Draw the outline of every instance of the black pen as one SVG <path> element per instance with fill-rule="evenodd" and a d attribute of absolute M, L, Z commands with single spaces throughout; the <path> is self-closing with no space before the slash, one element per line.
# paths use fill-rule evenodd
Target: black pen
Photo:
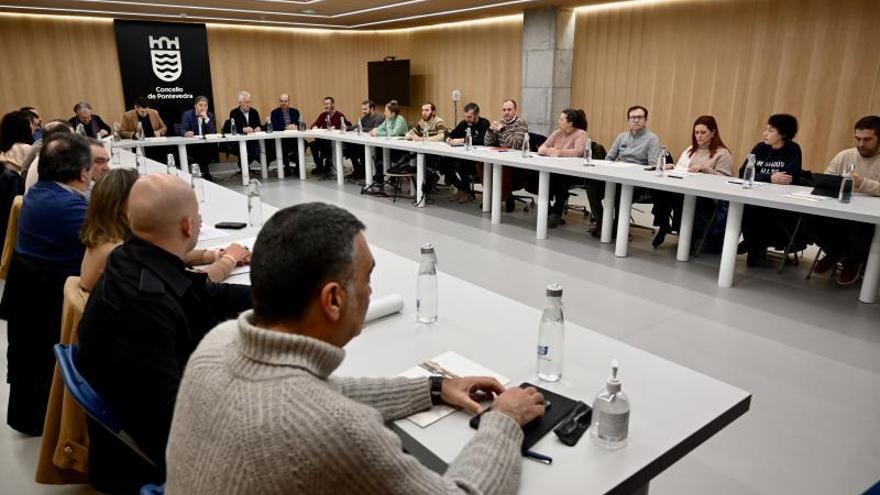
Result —
<path fill-rule="evenodd" d="M 684 179 L 684 177 L 683 176 L 673 175 L 667 175 L 667 177 L 672 178 L 680 179 Z"/>
<path fill-rule="evenodd" d="M 527 458 L 534 461 L 539 462 L 550 465 L 554 461 L 551 457 L 531 451 L 532 450 L 527 450 L 522 454 Z"/>

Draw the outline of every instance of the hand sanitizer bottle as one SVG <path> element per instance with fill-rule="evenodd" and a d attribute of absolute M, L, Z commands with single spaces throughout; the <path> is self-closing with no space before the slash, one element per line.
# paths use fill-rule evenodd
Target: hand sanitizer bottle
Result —
<path fill-rule="evenodd" d="M 608 379 L 605 387 L 599 391 L 593 403 L 592 422 L 590 433 L 592 440 L 598 445 L 607 449 L 616 449 L 624 447 L 627 442 L 630 411 L 630 402 L 626 394 L 621 391 L 622 384 L 618 378 L 618 363 L 615 359 L 612 363 L 612 375 Z"/>

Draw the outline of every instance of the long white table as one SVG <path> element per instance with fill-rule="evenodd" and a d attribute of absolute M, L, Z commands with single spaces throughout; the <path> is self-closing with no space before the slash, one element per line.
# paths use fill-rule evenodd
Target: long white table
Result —
<path fill-rule="evenodd" d="M 792 193 L 808 193 L 810 189 L 802 186 L 763 184 L 752 189 L 744 189 L 738 184 L 731 184 L 728 177 L 703 174 L 689 175 L 683 178 L 659 177 L 637 165 L 595 159 L 592 166 L 584 166 L 582 159 L 545 157 L 534 154 L 526 158 L 517 150 L 503 151 L 481 146 L 471 151 L 437 142 L 408 141 L 397 138 L 384 138 L 350 132 L 318 129 L 242 135 L 213 135 L 203 140 L 199 138 L 153 138 L 142 141 L 123 140 L 117 144 L 123 148 L 177 144 L 185 157 L 185 145 L 206 142 L 238 141 L 241 151 L 243 184 L 247 184 L 246 141 L 258 140 L 265 151 L 265 140 L 273 139 L 280 157 L 281 138 L 296 138 L 298 142 L 300 179 L 305 179 L 304 152 L 304 138 L 325 139 L 333 141 L 334 158 L 338 185 L 343 184 L 343 142 L 364 145 L 367 184 L 371 182 L 375 173 L 373 157 L 377 149 L 383 149 L 383 163 L 388 166 L 390 148 L 416 154 L 416 205 L 424 208 L 425 154 L 483 162 L 483 212 L 490 212 L 492 225 L 501 222 L 501 176 L 505 166 L 537 171 L 539 179 L 536 228 L 536 239 L 547 239 L 550 173 L 606 181 L 605 207 L 600 240 L 604 243 L 612 243 L 613 211 L 618 185 L 622 185 L 617 221 L 618 232 L 614 254 L 624 258 L 628 253 L 629 221 L 634 187 L 643 187 L 683 194 L 685 198 L 676 259 L 688 262 L 696 199 L 702 197 L 728 201 L 729 207 L 717 285 L 730 288 L 734 282 L 736 251 L 741 232 L 742 212 L 746 204 L 834 218 L 870 223 L 876 226 L 858 300 L 867 303 L 875 303 L 880 282 L 880 216 L 880 199 L 856 194 L 851 204 L 842 204 L 832 199 L 815 202 L 788 197 Z M 268 175 L 264 151 L 261 156 L 264 178 Z M 282 166 L 277 174 L 283 178 Z"/>
<path fill-rule="evenodd" d="M 511 386 L 526 380 L 558 393 L 589 403 L 607 379 L 611 359 L 620 360 L 623 386 L 633 402 L 628 447 L 610 452 L 595 445 L 586 434 L 575 447 L 566 447 L 550 433 L 531 449 L 554 458 L 551 466 L 524 460 L 520 493 L 645 493 L 650 480 L 749 410 L 751 396 L 747 392 L 570 322 L 566 324 L 565 364 L 563 380 L 554 384 L 537 382 L 535 350 L 540 311 L 444 273 L 439 274 L 440 319 L 435 325 L 416 324 L 414 304 L 417 263 L 374 246 L 370 247 L 377 262 L 373 282 L 374 294 L 400 293 L 407 302 L 402 313 L 373 322 L 347 346 L 347 356 L 338 373 L 359 376 L 391 376 L 450 349 L 512 379 Z M 404 419 L 393 424 L 408 450 L 428 465 L 451 462 L 473 434 L 467 412 L 458 412 L 424 429 Z M 206 198 L 200 209 L 206 225 L 222 221 L 248 221 L 246 196 L 206 181 Z M 202 245 L 217 245 L 255 236 L 258 229 L 248 227 L 225 238 L 206 241 Z M 164 173 L 164 165 L 148 160 L 150 173 Z M 267 220 L 277 209 L 263 204 L 263 217 Z M 122 163 L 134 166 L 134 155 L 125 151 Z M 238 275 L 229 282 L 249 283 L 248 275 Z M 577 300 L 577 294 L 566 293 L 566 299 Z"/>

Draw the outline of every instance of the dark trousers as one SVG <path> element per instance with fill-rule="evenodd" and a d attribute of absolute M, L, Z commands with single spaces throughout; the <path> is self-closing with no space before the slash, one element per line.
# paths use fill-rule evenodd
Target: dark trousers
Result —
<path fill-rule="evenodd" d="M 215 163 L 219 161 L 219 154 L 217 144 L 207 143 L 202 144 L 186 145 L 188 160 L 190 167 L 194 164 L 198 164 L 203 175 L 210 177 L 211 175 L 209 167 L 210 163 Z M 183 161 L 178 161 L 179 165 Z"/>
<path fill-rule="evenodd" d="M 297 139 L 289 139 L 281 139 L 282 157 L 281 156 L 283 167 L 290 167 L 294 169 L 297 169 L 299 161 Z"/>
<path fill-rule="evenodd" d="M 365 177 L 365 148 L 363 145 L 351 143 L 344 143 L 344 155 L 348 157 L 351 160 L 353 168 L 353 177 L 357 178 L 361 178 Z"/>
<path fill-rule="evenodd" d="M 316 166 L 316 172 L 328 173 L 333 167 L 332 144 L 329 140 L 317 139 L 310 143 L 311 153 Z"/>
<path fill-rule="evenodd" d="M 810 217 L 808 221 L 808 228 L 813 235 L 817 244 L 830 256 L 839 259 L 844 259 L 852 263 L 864 263 L 867 259 L 873 237 L 875 227 L 871 224 L 860 222 L 822 217 Z"/>
<path fill-rule="evenodd" d="M 789 233 L 793 231 L 798 219 L 798 214 L 776 209 L 750 205 L 746 205 L 743 212 L 742 225 L 742 234 L 750 252 L 757 253 L 762 253 L 769 247 L 784 248 L 788 243 L 790 237 Z"/>
<path fill-rule="evenodd" d="M 437 165 L 438 170 L 444 178 L 444 183 L 448 185 L 453 186 L 458 190 L 473 194 L 473 180 L 472 176 L 476 174 L 476 162 L 452 158 L 443 158 Z"/>
<path fill-rule="evenodd" d="M 605 188 L 606 182 L 592 179 L 588 179 L 586 185 L 589 206 L 593 221 L 601 224 L 603 220 L 604 209 L 602 203 L 605 197 Z M 634 187 L 633 192 L 633 203 L 653 203 L 653 197 L 656 191 L 640 187 Z M 619 207 L 621 192 L 621 187 L 619 183 L 616 188 L 614 211 L 612 218 L 616 218 Z"/>
<path fill-rule="evenodd" d="M 694 222 L 693 227 L 692 245 L 695 245 L 705 236 L 703 251 L 712 253 L 719 252 L 723 242 L 727 209 L 727 202 L 701 197 L 696 198 Z M 654 190 L 653 194 L 654 204 L 652 211 L 654 215 L 653 225 L 670 232 L 680 232 L 684 198 L 683 194 Z"/>

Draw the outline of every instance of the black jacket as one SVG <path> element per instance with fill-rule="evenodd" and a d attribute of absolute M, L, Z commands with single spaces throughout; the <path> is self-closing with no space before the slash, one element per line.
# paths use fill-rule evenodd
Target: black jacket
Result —
<path fill-rule="evenodd" d="M 112 133 L 111 127 L 101 119 L 101 117 L 95 114 L 92 114 L 90 123 L 88 124 L 83 123 L 85 132 L 88 137 L 96 138 L 99 132 L 102 130 L 106 131 L 108 134 Z M 77 125 L 81 123 L 77 115 L 68 120 L 68 122 L 75 130 Z"/>
<path fill-rule="evenodd" d="M 475 145 L 483 145 L 485 136 L 490 124 L 490 123 L 487 119 L 480 117 L 478 121 L 475 125 L 468 124 L 466 120 L 463 120 L 449 133 L 448 137 L 452 139 L 462 139 L 466 137 L 466 129 L 471 128 L 472 144 Z"/>
<path fill-rule="evenodd" d="M 248 118 L 246 119 L 244 114 L 239 107 L 237 107 L 230 111 L 229 118 L 231 123 L 232 118 L 235 120 L 236 128 L 238 133 L 243 133 L 243 129 L 246 127 L 251 127 L 255 129 L 259 126 L 263 131 L 265 126 L 261 121 L 259 113 L 255 108 L 251 107 L 248 113 Z"/>
<path fill-rule="evenodd" d="M 156 471 L 99 426 L 89 421 L 90 442 L 89 453 L 91 483 L 99 490 L 111 493 L 135 493 L 144 483 L 164 481 L 164 454 L 170 428 L 176 395 L 187 360 L 205 334 L 219 323 L 252 306 L 250 286 L 210 283 L 205 274 L 187 270 L 181 259 L 143 240 L 134 237 L 110 253 L 104 273 L 90 297 L 78 329 L 80 346 L 79 366 L 84 377 L 113 408 L 127 431 L 138 445 L 161 467 Z"/>

